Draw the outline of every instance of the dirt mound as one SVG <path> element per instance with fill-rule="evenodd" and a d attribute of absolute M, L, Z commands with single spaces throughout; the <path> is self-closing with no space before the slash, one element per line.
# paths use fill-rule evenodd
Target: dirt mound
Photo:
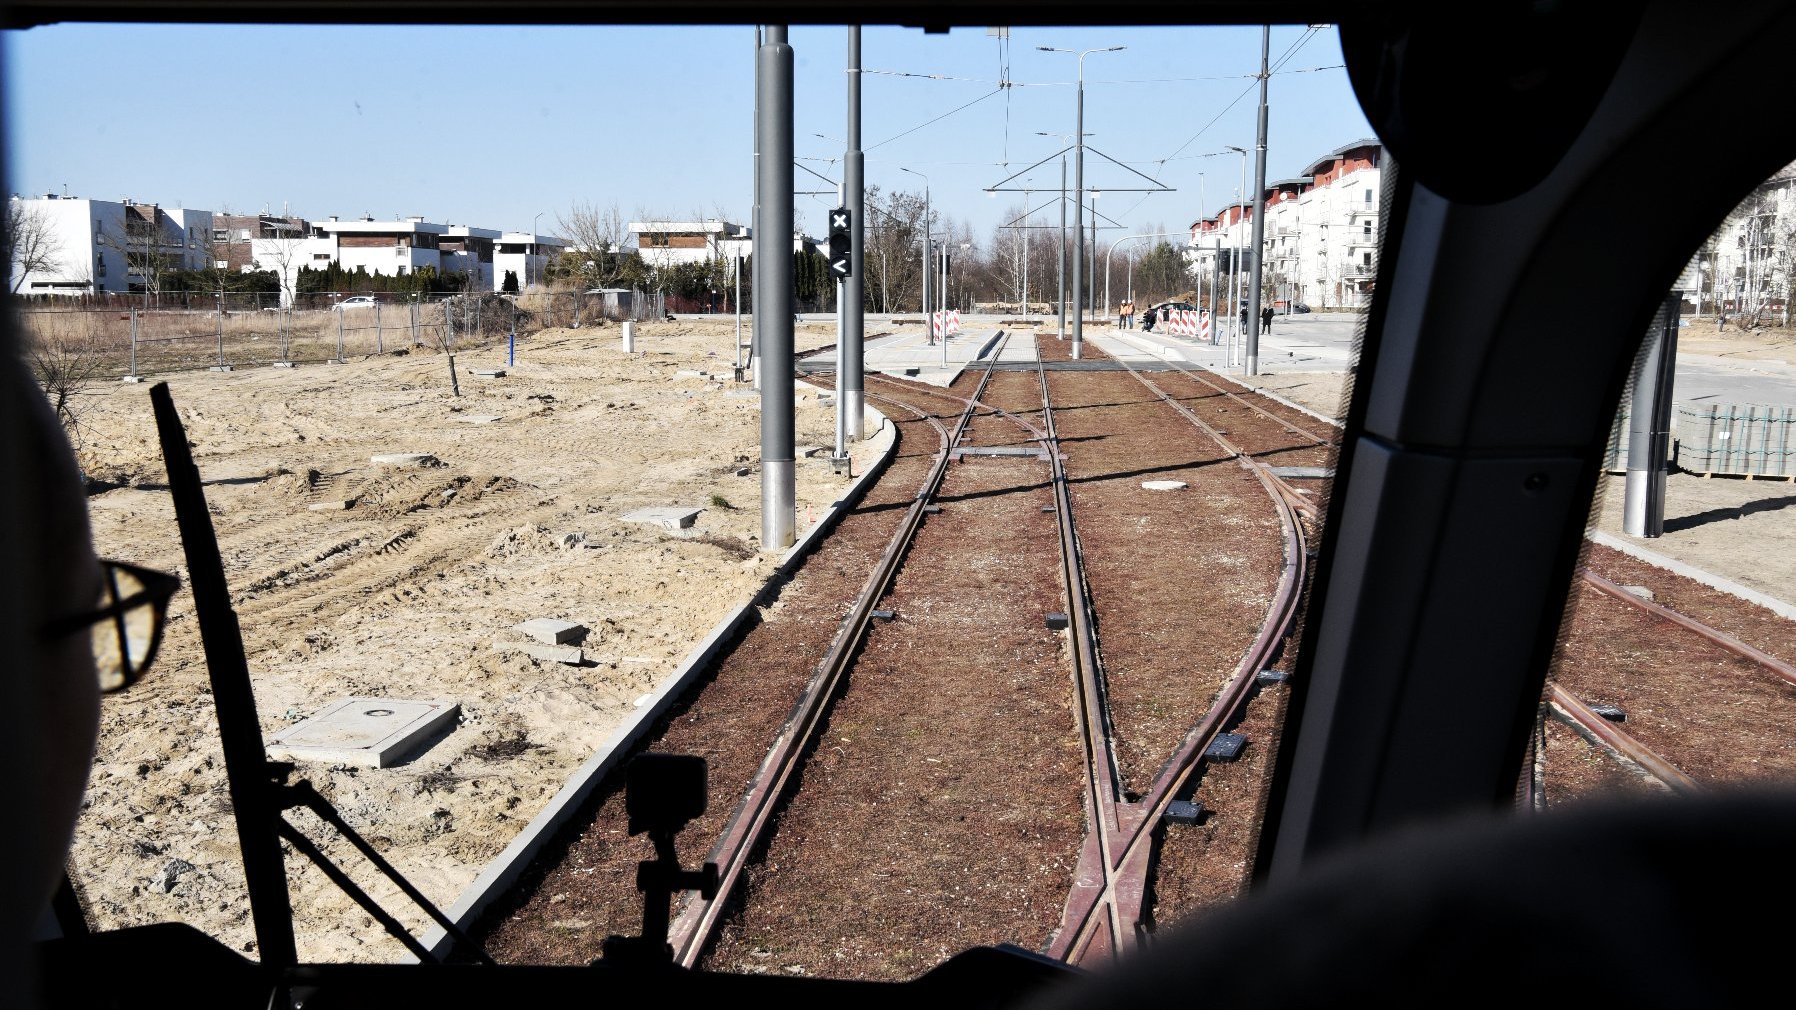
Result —
<path fill-rule="evenodd" d="M 282 467 L 275 467 L 265 472 L 258 487 L 263 496 L 275 498 L 305 498 L 324 480 L 321 471 L 314 468 L 307 468 L 301 473 Z"/>
<path fill-rule="evenodd" d="M 547 527 L 533 524 L 525 524 L 506 531 L 493 541 L 487 553 L 490 558 L 504 558 L 527 553 L 550 553 L 559 550 L 559 546 Z"/>

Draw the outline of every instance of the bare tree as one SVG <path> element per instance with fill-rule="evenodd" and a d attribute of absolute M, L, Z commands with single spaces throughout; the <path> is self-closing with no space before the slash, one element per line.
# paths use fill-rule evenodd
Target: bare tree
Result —
<path fill-rule="evenodd" d="M 565 216 L 557 215 L 558 226 L 563 236 L 572 242 L 573 247 L 566 255 L 574 258 L 583 287 L 613 287 L 625 275 L 626 267 L 623 246 L 628 234 L 627 223 L 614 201 L 609 207 L 602 208 L 591 204 L 575 204 Z"/>
<path fill-rule="evenodd" d="M 27 206 L 24 201 L 15 198 L 9 201 L 0 241 L 4 246 L 5 259 L 10 277 L 10 293 L 16 294 L 30 273 L 53 270 L 62 255 L 62 247 L 47 216 L 39 208 Z"/>
<path fill-rule="evenodd" d="M 72 445 L 79 449 L 82 443 L 81 434 L 82 393 L 105 372 L 105 361 L 95 350 L 96 315 L 86 312 L 51 314 L 46 326 L 29 336 L 27 353 L 28 363 Z"/>
<path fill-rule="evenodd" d="M 264 262 L 268 263 L 276 272 L 281 291 L 281 304 L 289 308 L 294 306 L 298 274 L 301 267 L 306 265 L 306 251 L 308 239 L 302 234 L 284 230 L 274 238 L 256 240 L 254 245 L 258 268 Z"/>

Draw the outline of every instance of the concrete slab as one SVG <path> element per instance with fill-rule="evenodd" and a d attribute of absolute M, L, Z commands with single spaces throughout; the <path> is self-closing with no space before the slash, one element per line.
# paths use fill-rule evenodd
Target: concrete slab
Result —
<path fill-rule="evenodd" d="M 488 424 L 501 419 L 500 415 L 463 415 L 455 415 L 452 420 L 459 422 L 480 425 Z"/>
<path fill-rule="evenodd" d="M 210 366 L 208 370 L 212 372 L 230 372 L 234 371 L 234 366 L 228 365 L 213 365 L 215 366 Z"/>
<path fill-rule="evenodd" d="M 675 507 L 651 507 L 636 510 L 621 516 L 622 521 L 648 524 L 671 530 L 682 530 L 693 526 L 702 509 Z"/>
<path fill-rule="evenodd" d="M 470 373 L 476 376 L 488 378 L 501 378 L 506 376 L 506 370 L 502 369 L 470 369 Z"/>
<path fill-rule="evenodd" d="M 350 509 L 353 505 L 353 500 L 338 500 L 334 501 L 328 501 L 316 502 L 308 505 L 308 510 L 315 511 L 340 511 Z"/>
<path fill-rule="evenodd" d="M 127 375 L 122 377 L 120 381 L 126 383 L 141 383 L 146 381 L 144 377 L 139 375 Z"/>
<path fill-rule="evenodd" d="M 1188 485 L 1185 481 L 1167 480 L 1151 480 L 1142 482 L 1141 487 L 1146 490 L 1157 491 L 1165 491 L 1185 489 Z"/>
<path fill-rule="evenodd" d="M 381 768 L 395 765 L 435 740 L 439 732 L 452 725 L 459 714 L 459 704 L 442 700 L 407 700 L 365 697 L 353 697 L 330 704 L 316 714 L 275 735 L 267 743 L 267 755 L 274 760 L 323 762 Z"/>
<path fill-rule="evenodd" d="M 1290 467 L 1273 467 L 1269 468 L 1272 475 L 1280 478 L 1303 479 L 1331 479 L 1334 475 L 1333 468 L 1321 467 L 1308 467 L 1292 466 Z"/>
<path fill-rule="evenodd" d="M 370 460 L 372 464 L 383 466 L 410 467 L 425 467 L 438 465 L 440 461 L 430 453 L 387 453 L 371 455 Z"/>
<path fill-rule="evenodd" d="M 826 451 L 825 447 L 816 445 L 807 445 L 795 445 L 795 458 L 810 458 L 821 454 Z"/>
<path fill-rule="evenodd" d="M 549 618 L 534 618 L 516 625 L 513 629 L 544 644 L 557 645 L 580 642 L 588 633 L 588 628 L 578 623 Z"/>
<path fill-rule="evenodd" d="M 271 363 L 272 367 L 278 368 L 291 369 L 296 367 L 297 363 L 290 361 L 277 361 Z"/>
<path fill-rule="evenodd" d="M 535 660 L 543 662 L 556 662 L 568 665 L 581 665 L 584 661 L 583 650 L 577 647 L 537 644 L 533 643 L 493 642 L 492 647 L 493 651 L 508 653 L 521 652 Z"/>

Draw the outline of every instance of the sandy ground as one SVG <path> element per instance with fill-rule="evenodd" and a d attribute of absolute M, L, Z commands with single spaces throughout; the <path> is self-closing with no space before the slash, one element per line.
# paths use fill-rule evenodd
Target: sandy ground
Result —
<path fill-rule="evenodd" d="M 520 345 L 518 363 L 503 380 L 462 375 L 462 397 L 451 396 L 445 358 L 429 353 L 363 358 L 342 366 L 183 373 L 169 378 L 204 480 L 243 632 L 265 738 L 340 698 L 357 695 L 458 701 L 461 725 L 411 761 L 385 770 L 302 764 L 305 776 L 434 900 L 446 906 L 709 629 L 761 586 L 773 562 L 758 550 L 758 399 L 727 396 L 733 327 L 725 322 L 642 324 L 634 356 L 620 352 L 617 328 L 548 331 Z M 162 653 L 147 680 L 103 704 L 101 738 L 71 865 L 98 928 L 187 920 L 246 953 L 255 951 L 205 666 L 187 594 L 176 596 Z M 144 386 L 108 385 L 84 399 L 81 454 L 91 477 L 109 483 L 89 499 L 99 553 L 186 575 Z M 296 853 L 287 852 L 301 960 L 396 960 L 404 952 Z M 587 625 L 585 666 L 542 663 L 492 645 L 526 641 L 511 626 L 538 615 Z M 823 460 L 799 460 L 799 525 L 813 521 L 844 486 Z M 704 508 L 689 537 L 619 520 L 625 511 L 668 504 Z M 408 924 L 422 921 L 339 841 L 326 847 Z M 798 442 L 831 442 L 833 413 L 800 390 Z M 372 453 L 430 452 L 440 465 L 394 469 L 370 465 Z M 803 325 L 800 348 L 833 342 L 833 327 Z M 466 368 L 502 365 L 503 348 L 456 359 Z M 333 832 L 296 813 L 320 841 Z M 308 507 L 350 499 L 348 510 Z"/>

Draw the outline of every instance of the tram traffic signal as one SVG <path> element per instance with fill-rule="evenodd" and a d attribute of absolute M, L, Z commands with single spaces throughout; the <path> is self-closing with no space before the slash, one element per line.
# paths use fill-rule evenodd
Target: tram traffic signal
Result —
<path fill-rule="evenodd" d="M 831 277 L 840 280 L 851 276 L 852 263 L 851 210 L 839 207 L 829 211 L 829 269 Z"/>

